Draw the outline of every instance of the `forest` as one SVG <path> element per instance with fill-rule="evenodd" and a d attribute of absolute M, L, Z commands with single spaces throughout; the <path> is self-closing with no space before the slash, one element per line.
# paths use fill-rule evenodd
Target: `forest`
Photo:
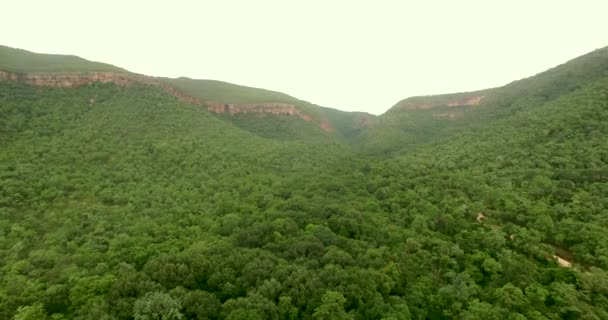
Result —
<path fill-rule="evenodd" d="M 604 48 L 533 77 L 490 91 L 481 105 L 408 111 L 392 110 L 374 120 L 373 128 L 322 133 L 315 125 L 284 116 L 255 117 L 215 115 L 198 106 L 187 104 L 157 88 L 143 85 L 121 86 L 97 83 L 77 88 L 43 88 L 12 81 L 0 81 L 0 319 L 32 320 L 91 319 L 316 319 L 388 320 L 429 319 L 608 319 L 608 50 Z M 341 120 L 345 129 L 352 117 L 306 104 L 306 110 Z M 446 110 L 459 114 L 453 121 L 432 117 Z"/>

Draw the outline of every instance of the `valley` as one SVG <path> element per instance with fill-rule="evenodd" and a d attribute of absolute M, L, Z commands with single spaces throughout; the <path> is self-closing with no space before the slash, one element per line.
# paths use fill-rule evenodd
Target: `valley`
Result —
<path fill-rule="evenodd" d="M 0 45 L 0 319 L 604 319 L 608 319 L 608 48 L 599 49 L 538 74 L 500 87 L 471 92 L 406 98 L 381 115 L 327 108 L 282 93 L 211 80 L 161 78 L 136 74 L 117 67 L 72 56 L 39 54 Z"/>

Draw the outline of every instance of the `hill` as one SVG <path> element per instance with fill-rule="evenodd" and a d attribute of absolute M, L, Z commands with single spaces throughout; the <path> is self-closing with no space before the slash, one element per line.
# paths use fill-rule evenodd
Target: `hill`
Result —
<path fill-rule="evenodd" d="M 407 98 L 398 103 L 377 119 L 378 125 L 357 139 L 367 153 L 396 153 L 415 148 L 419 145 L 442 139 L 450 139 L 454 136 L 469 130 L 475 130 L 480 126 L 486 129 L 485 124 L 510 116 L 524 109 L 536 108 L 561 96 L 570 93 L 593 83 L 599 79 L 608 78 L 608 47 L 592 52 L 534 76 L 513 82 L 503 87 L 488 89 L 472 92 Z"/>
<path fill-rule="evenodd" d="M 198 80 L 186 78 L 179 78 L 175 79 L 162 79 L 180 90 L 201 100 L 212 111 L 223 116 L 222 118 L 244 129 L 264 137 L 283 139 L 309 139 L 314 138 L 327 141 L 328 137 L 339 139 L 343 142 L 357 134 L 362 128 L 366 128 L 375 116 L 367 113 L 353 112 L 347 112 L 318 106 L 306 101 L 300 100 L 283 93 L 262 89 L 243 86 L 212 80 Z M 251 113 L 258 116 L 250 117 Z"/>
<path fill-rule="evenodd" d="M 297 99 L 285 94 L 268 90 L 237 85 L 219 81 L 209 80 L 155 78 L 131 73 L 123 69 L 107 64 L 89 61 L 75 56 L 46 54 L 40 54 L 4 46 L 0 46 L 0 70 L 9 75 L 0 74 L 0 78 L 14 78 L 33 85 L 71 87 L 94 82 L 111 82 L 123 85 L 134 82 L 157 86 L 185 101 L 202 106 L 219 115 L 222 119 L 260 136 L 268 138 L 287 140 L 308 140 L 312 139 L 327 140 L 328 136 L 334 139 L 345 141 L 348 137 L 360 131 L 360 126 L 366 124 L 369 120 L 361 120 L 362 113 L 351 113 L 322 107 Z M 224 105 L 230 105 L 228 112 L 224 112 Z M 365 118 L 374 118 L 372 114 L 364 114 Z"/>
<path fill-rule="evenodd" d="M 126 70 L 108 64 L 90 61 L 73 55 L 45 54 L 40 54 L 16 48 L 0 45 L 0 70 L 4 71 L 20 73 L 47 72 L 127 72 Z"/>
<path fill-rule="evenodd" d="M 206 80 L 143 78 L 137 75 L 86 78 L 81 82 L 54 72 L 35 82 L 22 74 L 0 81 L 0 319 L 497 319 L 608 319 L 608 200 L 608 73 L 607 49 L 602 49 L 535 76 L 500 87 L 477 92 L 405 99 L 379 118 L 323 108 L 279 93 Z M 265 107 L 293 110 L 291 114 L 253 112 Z M 336 131 L 325 131 L 320 127 L 324 120 Z"/>

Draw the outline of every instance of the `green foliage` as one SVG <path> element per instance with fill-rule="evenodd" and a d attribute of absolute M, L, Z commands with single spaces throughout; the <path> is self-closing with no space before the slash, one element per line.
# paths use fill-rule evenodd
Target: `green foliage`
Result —
<path fill-rule="evenodd" d="M 410 152 L 422 145 L 450 140 L 463 134 L 474 134 L 478 132 L 484 132 L 497 121 L 506 121 L 521 111 L 527 112 L 551 102 L 558 98 L 576 91 L 608 77 L 608 47 L 604 47 L 532 77 L 516 81 L 503 87 L 472 92 L 407 98 L 376 119 L 376 125 L 356 138 L 356 142 L 362 146 L 362 151 L 368 154 L 382 155 L 399 153 L 405 151 Z M 465 101 L 467 97 L 483 97 L 478 106 L 449 106 L 448 102 Z M 433 106 L 433 108 L 425 109 L 403 110 L 401 106 L 409 104 Z M 570 105 L 565 109 L 559 111 L 574 112 L 575 105 Z M 522 119 L 512 122 L 522 127 Z M 556 133 L 560 130 L 553 127 L 551 133 Z M 551 119 L 551 114 L 544 113 Z"/>
<path fill-rule="evenodd" d="M 179 311 L 181 307 L 180 303 L 167 294 L 156 292 L 148 292 L 145 296 L 139 299 L 135 302 L 133 311 L 135 320 L 172 320 L 181 319 L 182 315 Z"/>
<path fill-rule="evenodd" d="M 219 101 L 225 103 L 253 103 L 274 102 L 289 103 L 293 104 L 301 101 L 283 93 L 263 89 L 244 86 L 213 80 L 203 80 L 191 79 L 182 77 L 177 79 L 163 78 L 163 80 L 173 85 L 184 92 L 201 99 L 204 101 Z"/>
<path fill-rule="evenodd" d="M 290 118 L 225 118 L 183 103 L 153 87 L 92 84 L 75 89 L 36 88 L 10 82 L 0 82 L 0 319 L 526 319 L 608 319 L 608 182 L 608 78 L 602 75 L 604 50 L 543 75 L 493 91 L 497 95 L 477 109 L 461 109 L 469 115 L 458 124 L 423 120 L 435 111 L 383 115 L 375 128 L 340 137 L 329 135 Z M 319 108 L 317 121 L 324 113 L 345 131 L 357 119 Z M 573 262 L 573 267 L 560 267 L 554 255 Z M 280 132 L 272 132 L 274 121 L 281 122 Z"/>
<path fill-rule="evenodd" d="M 48 318 L 43 308 L 43 304 L 37 303 L 32 305 L 19 307 L 13 319 L 16 320 L 44 320 Z"/>
<path fill-rule="evenodd" d="M 19 73 L 30 72 L 99 72 L 103 71 L 120 72 L 127 72 L 126 70 L 104 63 L 89 61 L 76 56 L 68 55 L 46 54 L 40 54 L 0 45 L 0 70 Z"/>
<path fill-rule="evenodd" d="M 374 124 L 375 116 L 366 113 L 356 112 L 347 112 L 318 106 L 282 93 L 263 89 L 237 85 L 220 81 L 183 78 L 172 79 L 166 78 L 160 79 L 174 86 L 181 91 L 198 98 L 202 101 L 214 101 L 224 103 L 237 104 L 241 103 L 250 104 L 272 102 L 292 104 L 305 114 L 311 117 L 313 121 L 305 121 L 295 116 L 279 116 L 267 114 L 253 116 L 249 114 L 241 115 L 226 115 L 219 117 L 242 129 L 266 138 L 285 140 L 317 140 L 317 144 L 329 140 L 338 141 L 343 143 L 359 135 L 366 126 Z M 332 128 L 332 132 L 327 132 L 321 129 L 321 123 L 325 122 Z"/>
<path fill-rule="evenodd" d="M 346 300 L 342 294 L 338 292 L 332 291 L 327 291 L 323 296 L 321 306 L 315 309 L 313 316 L 315 319 L 322 320 L 348 320 L 353 318 L 347 314 L 342 306 L 346 303 Z"/>

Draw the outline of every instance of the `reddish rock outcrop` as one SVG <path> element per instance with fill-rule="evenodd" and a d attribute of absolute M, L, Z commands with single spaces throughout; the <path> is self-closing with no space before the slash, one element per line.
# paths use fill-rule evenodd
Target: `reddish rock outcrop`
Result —
<path fill-rule="evenodd" d="M 332 132 L 336 130 L 331 126 L 331 125 L 327 119 L 325 119 L 321 121 L 320 126 L 321 129 L 327 132 Z"/>
<path fill-rule="evenodd" d="M 29 85 L 36 86 L 64 88 L 73 88 L 93 83 L 113 83 L 119 86 L 128 86 L 137 83 L 157 87 L 174 96 L 178 99 L 185 102 L 196 105 L 201 105 L 200 99 L 187 95 L 168 84 L 152 77 L 142 75 L 125 73 L 103 72 L 91 72 L 81 73 L 77 72 L 71 73 L 29 73 L 19 74 L 0 71 L 0 81 L 19 81 Z"/>
<path fill-rule="evenodd" d="M 369 115 L 363 115 L 359 117 L 355 126 L 357 128 L 368 128 L 372 127 L 373 123 L 373 116 Z"/>
<path fill-rule="evenodd" d="M 447 105 L 448 107 L 463 106 L 470 106 L 479 105 L 481 101 L 485 96 L 474 96 L 470 97 L 448 102 Z"/>
<path fill-rule="evenodd" d="M 15 74 L 3 71 L 0 71 L 0 81 L 14 81 L 18 80 L 17 75 Z"/>
<path fill-rule="evenodd" d="M 423 97 L 404 100 L 397 105 L 397 109 L 402 110 L 430 109 L 432 108 L 444 106 L 450 107 L 469 106 L 475 106 L 480 104 L 485 95 L 476 95 L 474 96 L 466 96 L 455 98 L 434 98 L 432 97 L 427 100 Z"/>
<path fill-rule="evenodd" d="M 73 88 L 94 83 L 112 83 L 119 86 L 128 86 L 134 84 L 142 84 L 157 87 L 180 100 L 192 104 L 201 106 L 202 104 L 198 98 L 185 94 L 169 84 L 152 77 L 136 74 L 108 72 L 81 72 L 59 73 L 13 73 L 4 71 L 0 71 L 0 81 L 17 81 L 34 86 L 62 88 Z M 227 113 L 231 115 L 242 113 L 250 113 L 260 115 L 267 114 L 295 116 L 306 121 L 311 121 L 312 117 L 304 113 L 291 104 L 274 102 L 251 104 L 226 104 L 218 102 L 206 102 L 205 105 L 209 111 L 216 113 Z M 328 123 L 322 123 L 321 128 L 326 131 L 334 130 Z M 95 99 L 93 97 L 90 102 L 94 103 Z"/>
<path fill-rule="evenodd" d="M 429 109 L 433 107 L 433 105 L 426 103 L 415 102 L 411 102 L 407 101 L 409 102 L 404 102 L 399 104 L 397 107 L 400 110 L 408 110 L 425 109 Z"/>
<path fill-rule="evenodd" d="M 437 113 L 433 115 L 436 119 L 450 120 L 454 120 L 459 117 L 456 113 L 450 112 L 445 112 L 443 113 Z"/>
<path fill-rule="evenodd" d="M 208 110 L 215 113 L 224 113 L 232 115 L 241 113 L 266 114 L 283 115 L 296 116 L 306 121 L 311 121 L 312 119 L 310 116 L 300 111 L 293 105 L 285 103 L 278 103 L 274 102 L 250 104 L 227 104 L 213 101 L 209 101 L 204 103 Z"/>

